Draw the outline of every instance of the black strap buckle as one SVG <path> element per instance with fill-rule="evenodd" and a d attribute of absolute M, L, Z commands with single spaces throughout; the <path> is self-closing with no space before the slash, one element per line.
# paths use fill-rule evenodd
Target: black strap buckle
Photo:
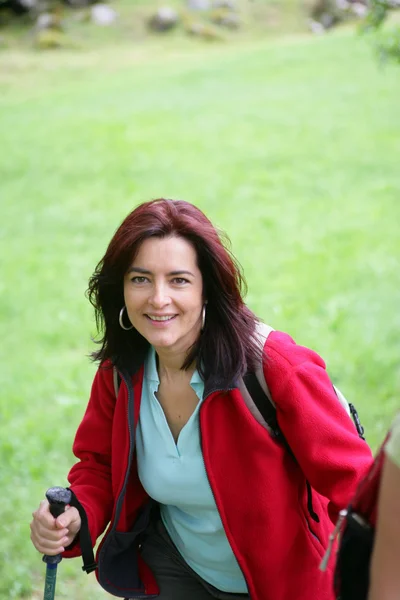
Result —
<path fill-rule="evenodd" d="M 365 440 L 364 433 L 364 428 L 361 424 L 358 414 L 358 413 L 353 404 L 349 403 L 349 408 L 358 433 L 360 438 L 364 440 Z"/>
<path fill-rule="evenodd" d="M 97 564 L 98 563 L 94 562 L 93 563 L 82 566 L 82 570 L 88 574 L 89 574 L 97 569 Z"/>

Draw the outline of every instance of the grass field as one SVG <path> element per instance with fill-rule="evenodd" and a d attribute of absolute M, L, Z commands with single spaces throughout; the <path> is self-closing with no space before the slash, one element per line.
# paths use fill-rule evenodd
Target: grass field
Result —
<path fill-rule="evenodd" d="M 232 239 L 234 251 L 244 267 L 249 285 L 248 304 L 267 322 L 292 334 L 298 342 L 312 347 L 324 356 L 333 379 L 358 408 L 372 447 L 377 446 L 399 404 L 400 255 L 399 214 L 400 169 L 399 68 L 380 70 L 367 43 L 348 30 L 323 37 L 298 36 L 279 40 L 207 45 L 182 40 L 175 44 L 152 41 L 149 46 L 120 44 L 85 53 L 40 54 L 18 50 L 0 53 L 1 224 L 0 229 L 0 327 L 1 485 L 0 599 L 41 598 L 43 566 L 29 541 L 29 517 L 49 485 L 64 485 L 66 473 L 72 461 L 71 440 L 86 403 L 94 367 L 87 358 L 94 329 L 93 316 L 84 294 L 89 276 L 119 222 L 138 202 L 160 196 L 186 199 L 199 205 Z M 91 600 L 105 597 L 81 571 L 79 560 L 61 564 L 57 597 Z"/>

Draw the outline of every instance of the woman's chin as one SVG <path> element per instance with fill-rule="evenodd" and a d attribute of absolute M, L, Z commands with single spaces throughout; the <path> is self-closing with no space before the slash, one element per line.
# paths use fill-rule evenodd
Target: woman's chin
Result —
<path fill-rule="evenodd" d="M 150 343 L 157 351 L 166 352 L 181 353 L 185 353 L 189 350 L 192 345 L 188 340 L 180 338 L 172 337 L 152 336 L 152 340 L 148 339 Z"/>
<path fill-rule="evenodd" d="M 178 335 L 177 332 L 169 331 L 146 331 L 144 336 L 152 346 L 161 350 L 167 350 L 183 352 L 187 352 L 195 342 L 199 334 L 193 329 L 183 335 Z"/>
<path fill-rule="evenodd" d="M 175 337 L 167 335 L 153 335 L 146 337 L 149 343 L 156 348 L 164 349 L 173 348 L 178 341 Z"/>

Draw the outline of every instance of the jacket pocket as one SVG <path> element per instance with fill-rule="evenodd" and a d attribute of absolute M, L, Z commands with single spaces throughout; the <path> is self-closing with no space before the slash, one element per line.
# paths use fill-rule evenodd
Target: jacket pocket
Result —
<path fill-rule="evenodd" d="M 324 553 L 324 543 L 321 534 L 320 520 L 325 518 L 321 511 L 321 507 L 317 500 L 315 493 L 308 482 L 305 480 L 300 493 L 300 503 L 302 515 L 308 532 L 313 544 L 317 549 L 319 553 Z"/>

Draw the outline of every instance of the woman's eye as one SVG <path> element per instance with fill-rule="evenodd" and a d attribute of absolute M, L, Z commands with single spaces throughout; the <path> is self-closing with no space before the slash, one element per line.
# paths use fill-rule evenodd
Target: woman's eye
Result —
<path fill-rule="evenodd" d="M 180 285 L 187 283 L 188 283 L 188 280 L 184 278 L 180 277 L 177 277 L 173 279 L 173 283 Z"/>
<path fill-rule="evenodd" d="M 132 282 L 134 283 L 141 284 L 146 282 L 147 280 L 147 278 L 142 276 L 136 276 L 132 278 Z"/>

